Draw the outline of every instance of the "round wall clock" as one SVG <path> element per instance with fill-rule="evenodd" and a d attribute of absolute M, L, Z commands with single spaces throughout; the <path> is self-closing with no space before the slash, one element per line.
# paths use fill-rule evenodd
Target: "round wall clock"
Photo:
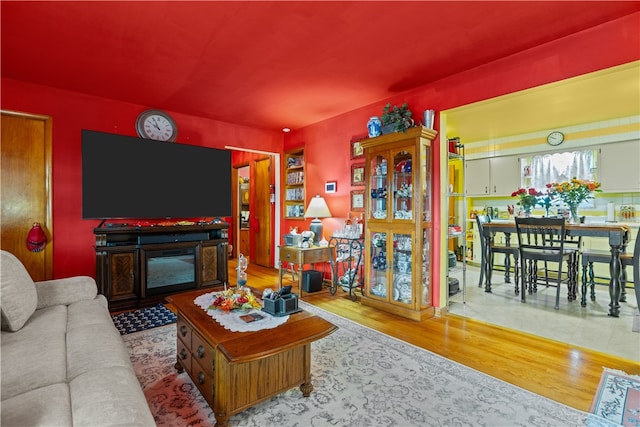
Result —
<path fill-rule="evenodd" d="M 564 140 L 564 136 L 563 132 L 555 131 L 550 133 L 547 137 L 547 142 L 549 145 L 556 146 L 561 144 Z"/>
<path fill-rule="evenodd" d="M 177 127 L 175 121 L 166 113 L 162 111 L 153 109 L 144 111 L 139 115 L 136 121 L 136 129 L 139 136 L 144 138 L 161 141 L 174 142 L 177 137 Z"/>

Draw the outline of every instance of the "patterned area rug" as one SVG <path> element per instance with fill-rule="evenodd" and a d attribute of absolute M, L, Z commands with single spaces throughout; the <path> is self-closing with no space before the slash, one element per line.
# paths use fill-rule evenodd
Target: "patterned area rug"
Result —
<path fill-rule="evenodd" d="M 640 426 L 640 376 L 630 375 L 617 370 L 605 369 L 602 374 L 598 388 L 591 408 L 591 412 L 603 418 L 622 426 Z"/>
<path fill-rule="evenodd" d="M 310 305 L 300 302 L 304 309 L 325 318 L 339 327 L 336 332 L 312 344 L 312 380 L 314 389 L 309 398 L 304 398 L 298 388 L 294 388 L 231 417 L 230 426 L 403 426 L 448 425 L 521 426 L 584 426 L 593 415 L 566 406 L 512 385 Z M 176 328 L 172 325 L 123 336 L 123 340 L 129 348 L 132 362 L 158 426 L 210 426 L 216 422 L 213 414 L 186 373 L 178 375 L 174 368 Z M 597 425 L 614 425 L 603 420 Z"/>
<path fill-rule="evenodd" d="M 176 315 L 160 303 L 155 306 L 136 310 L 129 312 L 113 315 L 112 319 L 116 327 L 121 335 L 128 334 L 170 324 L 176 322 Z"/>

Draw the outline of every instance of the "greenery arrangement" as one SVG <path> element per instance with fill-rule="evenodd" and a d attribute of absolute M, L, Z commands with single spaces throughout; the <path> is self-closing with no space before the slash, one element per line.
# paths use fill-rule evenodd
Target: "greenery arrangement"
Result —
<path fill-rule="evenodd" d="M 406 102 L 399 107 L 395 105 L 392 106 L 389 102 L 383 109 L 381 120 L 383 126 L 393 124 L 395 132 L 406 132 L 406 130 L 414 125 L 414 121 L 412 118 L 412 113 L 409 109 Z"/>

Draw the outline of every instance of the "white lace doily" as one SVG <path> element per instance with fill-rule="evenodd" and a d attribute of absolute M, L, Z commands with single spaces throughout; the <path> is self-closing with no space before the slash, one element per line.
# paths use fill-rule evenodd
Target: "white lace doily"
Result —
<path fill-rule="evenodd" d="M 217 296 L 218 292 L 213 292 L 198 296 L 194 301 L 195 304 L 203 309 L 210 316 L 226 329 L 235 332 L 242 332 L 257 331 L 265 329 L 271 329 L 287 322 L 289 315 L 279 317 L 273 316 L 263 311 L 255 309 L 244 311 L 234 311 L 228 312 L 216 309 L 208 310 Z M 259 313 L 264 318 L 248 323 L 241 319 L 240 316 L 252 313 Z"/>

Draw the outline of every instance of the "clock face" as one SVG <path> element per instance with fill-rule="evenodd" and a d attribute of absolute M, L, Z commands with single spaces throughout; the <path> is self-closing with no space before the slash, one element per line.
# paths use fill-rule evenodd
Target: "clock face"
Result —
<path fill-rule="evenodd" d="M 177 136 L 177 128 L 175 122 L 166 114 L 157 110 L 149 110 L 140 114 L 136 123 L 137 132 L 140 137 L 161 141 L 175 141 Z"/>
<path fill-rule="evenodd" d="M 553 146 L 556 146 L 560 144 L 564 141 L 564 135 L 563 133 L 558 131 L 554 131 L 547 136 L 547 143 Z"/>

